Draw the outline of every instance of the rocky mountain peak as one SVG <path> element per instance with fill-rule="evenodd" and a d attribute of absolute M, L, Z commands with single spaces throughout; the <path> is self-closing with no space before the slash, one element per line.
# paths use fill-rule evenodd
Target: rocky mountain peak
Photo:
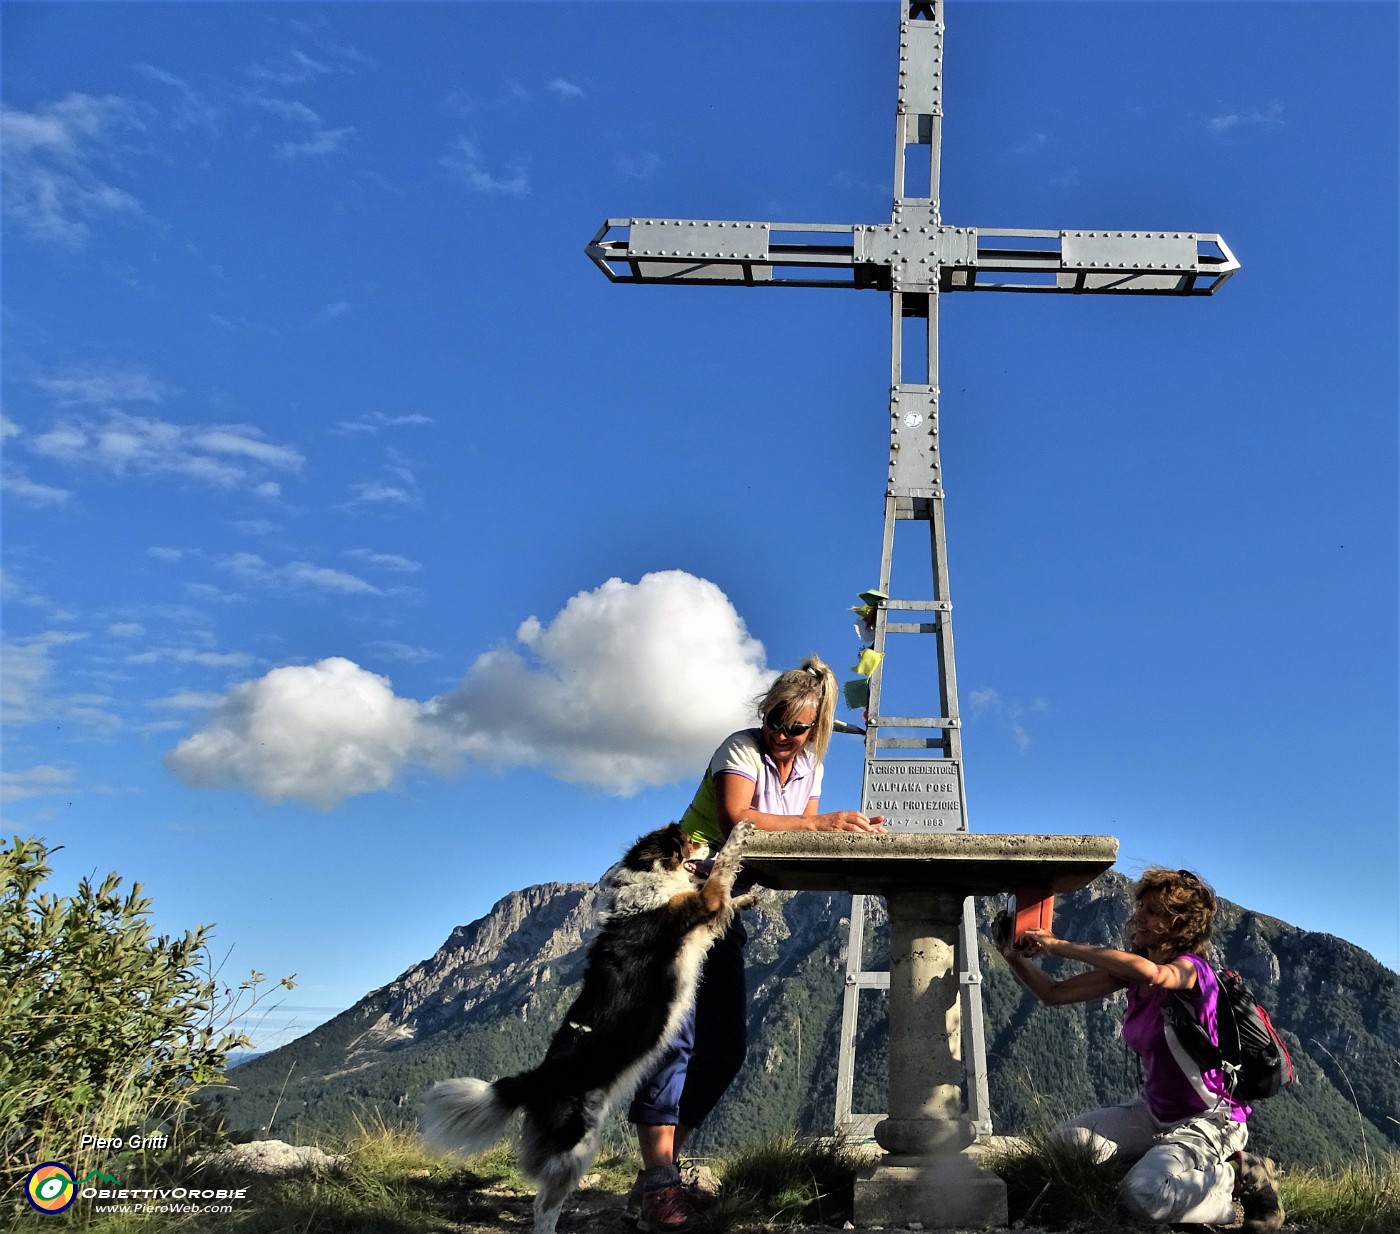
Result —
<path fill-rule="evenodd" d="M 454 930 L 440 949 L 388 985 L 370 995 L 378 1014 L 361 1046 L 416 1039 L 439 1030 L 466 1015 L 520 975 L 522 969 L 534 969 L 579 950 L 593 921 L 596 889 L 592 883 L 544 883 L 513 892 L 499 899 L 484 917 Z"/>

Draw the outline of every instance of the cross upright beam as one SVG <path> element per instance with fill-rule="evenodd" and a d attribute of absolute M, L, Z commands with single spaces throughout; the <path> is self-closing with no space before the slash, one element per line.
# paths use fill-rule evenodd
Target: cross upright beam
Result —
<path fill-rule="evenodd" d="M 901 0 L 893 207 L 888 223 L 842 224 L 643 218 L 609 218 L 586 246 L 587 255 L 611 281 L 623 283 L 860 288 L 888 293 L 890 300 L 889 461 L 885 488 L 880 590 L 890 596 L 896 524 L 906 520 L 929 524 L 931 593 L 887 599 L 875 612 L 874 649 L 885 654 L 883 670 L 871 680 L 862 793 L 863 810 L 886 815 L 893 832 L 967 832 L 961 736 L 954 660 L 939 440 L 939 306 L 942 293 L 988 291 L 1031 293 L 1200 296 L 1215 294 L 1240 265 L 1220 235 L 1190 230 L 996 229 L 944 224 L 940 209 L 943 55 L 943 0 Z M 959 963 L 969 1125 L 979 1134 L 990 1134 L 977 950 L 971 897 L 962 902 Z M 888 640 L 915 633 L 935 637 L 937 709 L 934 715 L 910 716 L 881 713 L 881 681 L 897 664 Z M 853 903 L 837 1089 L 837 1124 L 860 1127 L 865 1116 L 851 1115 L 853 1048 L 860 989 L 889 987 L 889 975 L 862 969 L 865 904 L 858 894 Z M 908 1119 L 888 1118 L 875 1133 L 893 1154 L 919 1151 Z"/>

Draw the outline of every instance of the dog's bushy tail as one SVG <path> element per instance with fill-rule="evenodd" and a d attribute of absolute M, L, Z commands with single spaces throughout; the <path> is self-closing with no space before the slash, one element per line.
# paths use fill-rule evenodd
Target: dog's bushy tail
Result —
<path fill-rule="evenodd" d="M 422 1127 L 425 1140 L 436 1147 L 455 1150 L 468 1155 L 485 1150 L 504 1137 L 510 1119 L 520 1103 L 514 1086 L 498 1082 L 494 1084 L 476 1078 L 453 1078 L 434 1085 L 425 1095 Z"/>

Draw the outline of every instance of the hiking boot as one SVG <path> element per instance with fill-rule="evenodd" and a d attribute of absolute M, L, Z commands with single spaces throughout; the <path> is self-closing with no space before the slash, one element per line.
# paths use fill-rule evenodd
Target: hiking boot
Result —
<path fill-rule="evenodd" d="M 646 1234 L 679 1234 L 684 1231 L 698 1230 L 703 1224 L 703 1219 L 691 1203 L 683 1186 L 677 1181 L 653 1190 L 643 1189 L 636 1228 Z"/>
<path fill-rule="evenodd" d="M 693 1208 L 702 1213 L 708 1210 L 717 1202 L 722 1186 L 708 1166 L 691 1161 L 678 1162 L 682 1186 Z"/>
<path fill-rule="evenodd" d="M 1237 1158 L 1238 1178 L 1235 1189 L 1235 1197 L 1240 1201 L 1243 1211 L 1242 1234 L 1269 1234 L 1280 1229 L 1284 1221 L 1284 1212 L 1279 1195 L 1276 1165 L 1271 1159 L 1248 1153 L 1240 1153 Z"/>
<path fill-rule="evenodd" d="M 644 1171 L 639 1170 L 633 1184 L 626 1195 L 624 1209 L 625 1219 L 630 1223 L 635 1224 L 640 1216 L 642 1203 L 644 1176 Z"/>

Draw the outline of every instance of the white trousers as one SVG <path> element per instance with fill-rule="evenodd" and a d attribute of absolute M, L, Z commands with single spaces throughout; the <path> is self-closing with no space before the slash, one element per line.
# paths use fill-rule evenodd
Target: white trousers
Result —
<path fill-rule="evenodd" d="M 1236 1176 L 1228 1158 L 1246 1146 L 1247 1125 L 1231 1120 L 1225 1110 L 1177 1123 L 1159 1123 L 1140 1096 L 1120 1105 L 1089 1110 L 1055 1128 L 1051 1141 L 1086 1151 L 1099 1163 L 1116 1158 L 1135 1162 L 1122 1181 L 1119 1194 L 1126 1209 L 1145 1220 L 1162 1223 L 1230 1223 L 1234 1218 L 1233 1194 Z"/>

